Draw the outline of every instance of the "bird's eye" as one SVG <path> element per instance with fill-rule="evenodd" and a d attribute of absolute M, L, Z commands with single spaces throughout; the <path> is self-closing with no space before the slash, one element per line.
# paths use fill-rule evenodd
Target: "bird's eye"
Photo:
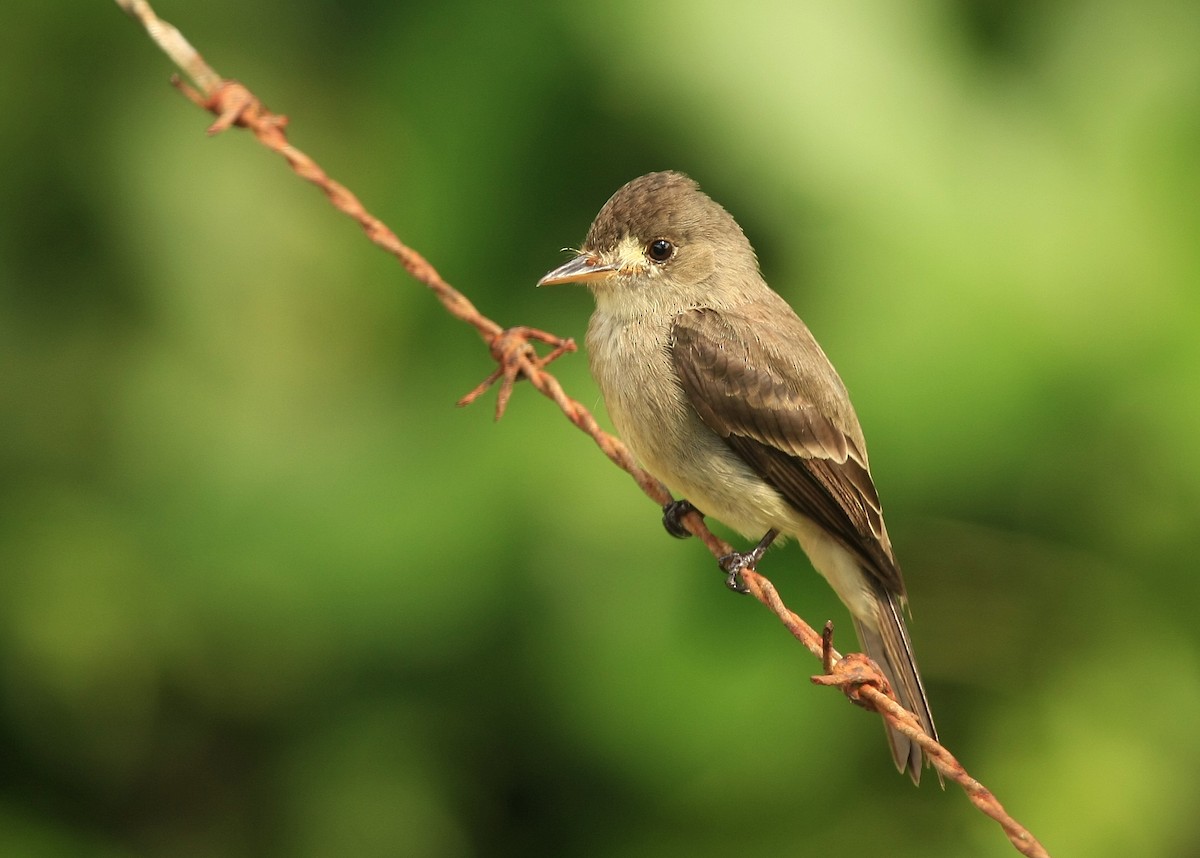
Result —
<path fill-rule="evenodd" d="M 658 263 L 664 263 L 672 257 L 675 251 L 675 246 L 668 240 L 660 238 L 650 241 L 646 248 L 646 253 L 651 260 Z"/>

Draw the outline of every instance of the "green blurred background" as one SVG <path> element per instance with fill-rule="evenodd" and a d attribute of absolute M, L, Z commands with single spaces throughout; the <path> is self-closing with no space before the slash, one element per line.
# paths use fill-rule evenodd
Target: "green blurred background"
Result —
<path fill-rule="evenodd" d="M 1007 840 L 954 789 L 914 788 L 893 770 L 877 720 L 807 681 L 817 665 L 757 603 L 728 594 L 703 546 L 668 539 L 653 505 L 545 400 L 520 387 L 505 420 L 493 424 L 490 398 L 467 410 L 453 403 L 492 369 L 485 348 L 319 195 L 241 131 L 206 139 L 207 118 L 168 87 L 169 62 L 112 2 L 11 1 L 0 58 L 0 668 L 0 854 L 19 856 L 594 856 L 859 855 L 1010 856 Z M 214 63 L 292 119 L 291 137 L 501 324 L 529 324 L 581 339 L 592 303 L 584 290 L 534 290 L 619 184 L 650 169 L 684 169 L 736 215 L 755 243 L 769 281 L 799 308 L 854 393 L 914 607 L 914 638 L 945 742 L 1057 856 L 1195 855 L 1200 849 L 1200 655 L 1197 650 L 1200 429 L 1200 7 L 1189 1 L 741 3 L 647 1 L 600 4 L 160 2 L 157 8 Z M 792 545 L 765 565 L 791 604 L 815 624 L 833 618 L 850 648 L 848 616 Z M 565 388 L 604 416 L 582 354 L 555 364 Z"/>

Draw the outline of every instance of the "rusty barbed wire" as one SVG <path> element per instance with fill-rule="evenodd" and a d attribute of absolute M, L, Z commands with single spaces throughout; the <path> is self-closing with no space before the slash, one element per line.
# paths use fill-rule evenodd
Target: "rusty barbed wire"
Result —
<path fill-rule="evenodd" d="M 245 85 L 218 75 L 176 28 L 158 17 L 146 0 L 115 0 L 116 4 L 141 23 L 152 39 L 191 80 L 191 85 L 174 75 L 171 81 L 193 103 L 218 117 L 206 130 L 212 135 L 236 126 L 249 130 L 263 145 L 284 157 L 297 175 L 320 188 L 337 209 L 358 223 L 371 241 L 395 257 L 415 280 L 429 288 L 450 314 L 477 329 L 498 368 L 457 402 L 463 406 L 475 401 L 492 386 L 498 385 L 495 418 L 503 417 L 516 382 L 524 379 L 543 395 L 555 402 L 570 422 L 587 434 L 613 463 L 630 474 L 644 493 L 662 507 L 673 499 L 665 486 L 638 466 L 625 444 L 603 430 L 588 409 L 567 394 L 546 367 L 563 354 L 577 350 L 573 340 L 525 326 L 505 328 L 481 313 L 467 297 L 447 283 L 428 260 L 400 240 L 382 221 L 369 213 L 353 192 L 330 177 L 312 158 L 289 143 L 286 137 L 287 116 L 272 113 Z M 1007 812 L 993 794 L 966 771 L 956 758 L 922 729 L 918 719 L 895 700 L 878 666 L 863 654 L 840 655 L 832 646 L 832 623 L 827 623 L 821 635 L 785 605 L 771 581 L 752 568 L 741 575 L 749 593 L 775 614 L 787 630 L 822 662 L 824 673 L 812 676 L 813 683 L 840 688 L 851 701 L 880 715 L 889 725 L 920 745 L 938 774 L 962 787 L 973 804 L 999 824 L 1017 850 L 1030 858 L 1050 858 L 1043 846 Z M 732 547 L 712 533 L 694 510 L 681 518 L 688 531 L 700 538 L 716 558 L 731 553 Z M 552 347 L 545 355 L 538 355 L 534 341 Z"/>
<path fill-rule="evenodd" d="M 859 652 L 843 656 L 832 647 L 832 623 L 827 623 L 823 634 L 817 634 L 803 619 L 787 608 L 771 582 L 756 571 L 748 570 L 742 573 L 743 581 L 754 596 L 772 611 L 793 636 L 821 660 L 825 673 L 811 677 L 814 684 L 839 687 L 853 703 L 877 713 L 891 726 L 921 746 L 926 756 L 940 776 L 959 785 L 974 805 L 999 824 L 1017 850 L 1030 858 L 1049 858 L 1049 854 L 1036 838 L 1010 815 L 991 791 L 970 775 L 953 754 L 925 732 L 916 716 L 900 705 L 892 695 L 886 679 L 873 661 Z"/>

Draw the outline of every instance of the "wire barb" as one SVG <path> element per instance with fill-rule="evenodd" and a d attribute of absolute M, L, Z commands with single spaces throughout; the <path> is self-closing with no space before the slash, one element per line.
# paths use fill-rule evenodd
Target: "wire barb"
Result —
<path fill-rule="evenodd" d="M 863 653 L 852 653 L 839 657 L 832 645 L 834 626 L 832 620 L 826 622 L 821 634 L 823 674 L 811 676 L 811 681 L 815 684 L 840 688 L 853 703 L 871 711 L 877 710 L 862 694 L 862 689 L 868 686 L 879 690 L 891 699 L 896 700 L 890 684 L 876 663 Z"/>
<path fill-rule="evenodd" d="M 567 395 L 545 366 L 575 348 L 574 341 L 524 326 L 505 328 L 480 313 L 464 295 L 449 285 L 425 258 L 402 242 L 382 221 L 370 214 L 351 191 L 327 175 L 317 163 L 286 140 L 287 117 L 271 113 L 249 89 L 236 81 L 220 78 L 176 28 L 158 18 L 145 0 L 115 0 L 116 4 L 141 23 L 152 39 L 191 80 L 191 85 L 176 77 L 172 82 L 189 100 L 218 118 L 207 129 L 212 135 L 236 126 L 249 130 L 263 145 L 281 155 L 299 176 L 322 190 L 333 206 L 357 222 L 371 241 L 395 257 L 413 278 L 427 287 L 450 314 L 475 328 L 499 366 L 479 385 L 459 401 L 460 406 L 471 403 L 498 382 L 496 419 L 503 415 L 516 382 L 524 378 L 541 394 L 555 402 L 570 422 L 589 435 L 609 459 L 632 476 L 644 493 L 661 508 L 675 500 L 661 483 L 639 467 L 623 443 L 600 428 L 594 417 L 581 403 Z M 998 822 L 1018 851 L 1030 858 L 1050 858 L 1043 846 L 1005 811 L 995 796 L 967 773 L 949 751 L 923 732 L 917 718 L 889 696 L 887 681 L 871 660 L 861 653 L 843 657 L 832 647 L 832 624 L 820 635 L 784 604 L 772 583 L 750 566 L 739 573 L 749 592 L 775 614 L 788 631 L 822 662 L 825 674 L 812 678 L 816 684 L 838 686 L 855 702 L 878 713 L 894 728 L 918 743 L 939 772 L 962 787 L 971 801 L 984 813 Z M 731 554 L 734 549 L 709 531 L 699 513 L 682 517 L 688 531 L 700 537 L 715 558 Z M 553 346 L 547 355 L 538 357 L 533 341 Z"/>
<path fill-rule="evenodd" d="M 549 364 L 564 354 L 578 350 L 575 342 L 534 328 L 520 326 L 502 330 L 490 338 L 489 350 L 499 366 L 471 391 L 458 400 L 457 405 L 464 406 L 472 403 L 495 383 L 500 382 L 496 403 L 495 420 L 500 420 L 506 410 L 514 384 L 523 378 L 529 378 L 531 373 L 538 374 Z M 531 339 L 553 345 L 553 349 L 543 357 L 538 356 Z"/>

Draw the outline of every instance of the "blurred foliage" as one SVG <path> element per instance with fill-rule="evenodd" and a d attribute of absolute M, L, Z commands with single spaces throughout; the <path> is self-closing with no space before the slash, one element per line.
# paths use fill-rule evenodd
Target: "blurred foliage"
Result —
<path fill-rule="evenodd" d="M 452 403 L 491 369 L 485 349 L 316 194 L 241 132 L 205 139 L 206 118 L 167 87 L 169 63 L 113 4 L 13 1 L 0 69 L 0 427 L 0 853 L 8 856 L 861 855 L 1010 856 L 1009 844 L 953 790 L 914 789 L 892 770 L 879 724 L 806 680 L 818 667 L 756 603 L 727 594 L 702 547 L 665 538 L 655 508 L 545 401 L 520 388 L 504 422 Z M 601 4 L 387 3 L 161 3 L 158 7 L 222 73 L 242 80 L 292 121 L 291 136 L 495 319 L 582 337 L 591 301 L 583 291 L 532 289 L 620 183 L 651 169 L 685 169 L 737 216 L 757 246 L 768 279 L 800 309 L 853 389 L 913 600 L 915 640 L 945 741 L 1057 855 L 1187 855 L 1200 852 L 1200 661 L 1195 620 L 1200 540 L 1200 240 L 1200 7 L 1185 0 L 1034 2 L 697 3 L 666 0 Z M 850 646 L 844 611 L 792 546 L 772 555 L 766 570 L 811 622 L 834 618 Z M 568 391 L 600 407 L 581 355 L 555 365 Z"/>

